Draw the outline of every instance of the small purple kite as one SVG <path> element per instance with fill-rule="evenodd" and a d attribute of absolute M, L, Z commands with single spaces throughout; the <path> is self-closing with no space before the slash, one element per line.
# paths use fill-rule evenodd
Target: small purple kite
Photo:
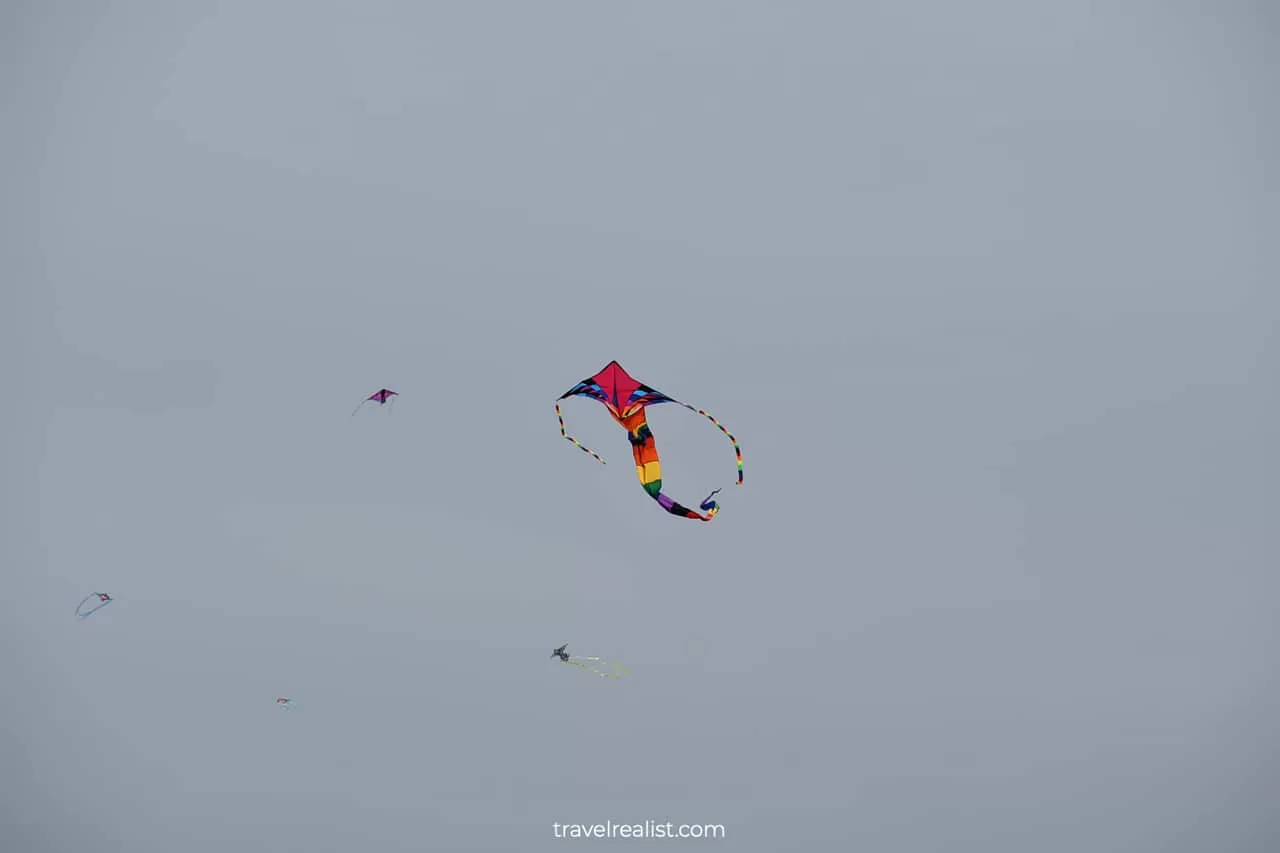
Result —
<path fill-rule="evenodd" d="M 398 392 L 386 388 L 382 388 L 361 402 L 352 413 L 352 417 L 368 402 L 376 402 L 381 406 L 385 406 L 389 402 L 394 403 L 393 397 L 398 396 Z"/>

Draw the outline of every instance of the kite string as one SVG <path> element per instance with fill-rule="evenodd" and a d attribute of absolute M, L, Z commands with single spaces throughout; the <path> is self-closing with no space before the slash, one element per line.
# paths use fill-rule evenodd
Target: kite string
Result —
<path fill-rule="evenodd" d="M 735 452 L 737 471 L 737 485 L 743 485 L 743 462 L 740 446 L 736 438 L 713 416 L 704 410 L 696 408 L 686 403 L 680 402 L 680 405 L 696 413 L 705 417 L 713 423 L 731 442 Z"/>
<path fill-rule="evenodd" d="M 580 442 L 575 438 L 567 434 L 566 428 L 558 400 L 555 405 L 558 420 L 562 437 L 569 441 L 576 447 L 590 455 L 602 464 L 607 464 L 603 458 Z"/>

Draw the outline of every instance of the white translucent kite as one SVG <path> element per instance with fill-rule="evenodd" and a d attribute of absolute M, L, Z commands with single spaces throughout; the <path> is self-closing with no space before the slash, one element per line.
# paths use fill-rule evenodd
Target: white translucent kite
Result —
<path fill-rule="evenodd" d="M 629 670 L 619 663 L 596 656 L 580 656 L 567 653 L 567 643 L 552 651 L 551 658 L 557 658 L 563 663 L 575 666 L 604 678 L 618 679 L 631 674 Z"/>

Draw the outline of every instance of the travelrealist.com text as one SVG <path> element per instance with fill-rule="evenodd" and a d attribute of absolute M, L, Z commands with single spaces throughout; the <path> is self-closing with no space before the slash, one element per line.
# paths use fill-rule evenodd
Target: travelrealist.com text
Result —
<path fill-rule="evenodd" d="M 624 823 L 616 824 L 611 821 L 601 824 L 571 824 L 553 823 L 553 833 L 555 838 L 627 838 L 650 839 L 660 838 L 683 839 L 725 839 L 725 829 L 723 825 L 713 824 L 678 824 L 647 820 L 642 823 Z"/>

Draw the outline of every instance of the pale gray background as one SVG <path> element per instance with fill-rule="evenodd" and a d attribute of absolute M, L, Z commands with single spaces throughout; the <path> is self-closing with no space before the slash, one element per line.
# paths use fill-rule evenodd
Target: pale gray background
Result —
<path fill-rule="evenodd" d="M 653 849 L 1079 852 L 1279 850 L 1274 608 L 1277 400 L 1277 36 L 1275 6 L 1260 2 L 647 2 L 9 2 L 0 17 L 0 196 L 6 383 L 0 847 L 7 851 L 540 851 L 561 849 L 552 821 L 722 822 L 730 839 Z M 716 413 L 743 441 L 747 479 L 711 526 L 669 518 L 641 493 L 622 432 L 587 400 L 567 405 L 570 428 L 612 462 L 602 468 L 559 438 L 551 400 L 613 358 L 653 386 Z M 651 413 L 672 496 L 690 503 L 734 475 L 729 443 L 696 415 L 668 406 Z M 547 660 L 558 643 L 630 664 L 633 678 L 609 683 Z M 71 617 L 76 601 L 101 588 L 119 600 L 82 625 Z M 403 392 L 393 412 L 348 410 L 383 384 Z"/>

